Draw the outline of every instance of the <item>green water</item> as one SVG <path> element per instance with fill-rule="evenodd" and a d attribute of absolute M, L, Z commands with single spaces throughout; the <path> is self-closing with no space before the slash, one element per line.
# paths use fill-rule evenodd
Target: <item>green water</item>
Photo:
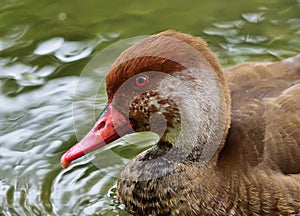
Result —
<path fill-rule="evenodd" d="M 300 50 L 300 1 L 281 0 L 199 1 L 154 1 L 150 2 L 134 1 L 77 1 L 64 1 L 2 0 L 0 6 L 0 215 L 127 215 L 117 201 L 115 193 L 115 183 L 120 172 L 129 159 L 144 148 L 143 141 L 151 138 L 136 136 L 115 144 L 114 148 L 102 150 L 78 160 L 67 170 L 60 169 L 60 156 L 70 147 L 87 131 L 105 104 L 105 97 L 103 82 L 97 96 L 95 109 L 95 98 L 83 97 L 93 88 L 98 88 L 98 79 L 103 81 L 106 70 L 102 68 L 95 78 L 86 74 L 82 76 L 83 72 L 90 61 L 98 52 L 120 40 L 135 36 L 154 34 L 163 30 L 172 29 L 200 36 L 206 39 L 225 67 L 244 61 L 274 61 L 298 54 Z M 103 68 L 108 68 L 113 59 L 106 58 Z M 137 145 L 128 145 L 129 139 L 139 141 Z"/>

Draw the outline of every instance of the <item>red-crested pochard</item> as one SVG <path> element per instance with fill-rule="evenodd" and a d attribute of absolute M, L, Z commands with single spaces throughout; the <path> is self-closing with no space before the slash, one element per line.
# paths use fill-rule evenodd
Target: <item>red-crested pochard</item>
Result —
<path fill-rule="evenodd" d="M 121 173 L 117 185 L 117 193 L 120 203 L 124 204 L 129 212 L 135 215 L 288 215 L 300 213 L 300 55 L 276 63 L 242 63 L 223 72 L 218 60 L 201 38 L 173 31 L 166 31 L 147 38 L 137 43 L 122 53 L 113 64 L 106 78 L 106 84 L 108 103 L 95 125 L 83 140 L 66 152 L 61 159 L 62 166 L 66 167 L 74 160 L 129 133 L 145 131 L 151 131 L 158 134 L 160 139 L 154 146 L 136 156 Z"/>

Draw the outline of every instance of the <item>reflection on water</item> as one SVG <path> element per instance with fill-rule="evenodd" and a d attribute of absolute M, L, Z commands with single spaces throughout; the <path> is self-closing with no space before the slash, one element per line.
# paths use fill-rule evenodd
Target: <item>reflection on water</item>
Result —
<path fill-rule="evenodd" d="M 278 8 L 269 8 L 260 6 L 257 10 L 261 12 L 245 13 L 240 14 L 242 19 L 230 21 L 220 21 L 212 23 L 212 26 L 207 28 L 202 31 L 207 35 L 217 37 L 220 42 L 217 45 L 223 49 L 215 48 L 223 58 L 221 58 L 221 63 L 224 65 L 230 65 L 241 62 L 248 61 L 274 61 L 298 54 L 299 52 L 299 46 L 296 44 L 299 43 L 299 34 L 300 20 L 299 16 L 285 19 L 280 19 L 276 16 L 272 16 L 272 13 L 278 13 Z M 293 11 L 292 7 L 289 7 L 282 10 L 279 14 L 282 15 Z M 287 34 L 288 31 L 291 35 Z"/>
<path fill-rule="evenodd" d="M 2 132 L 0 139 L 1 147 L 1 180 L 6 190 L 1 189 L 1 203 L 5 211 L 12 209 L 22 216 L 27 212 L 39 212 L 39 214 L 45 213 L 51 211 L 51 205 L 49 201 L 51 182 L 60 169 L 53 157 L 61 148 L 65 142 L 70 142 L 72 138 L 72 114 L 71 110 L 72 90 L 75 86 L 77 77 L 69 77 L 67 78 L 60 78 L 50 81 L 42 87 L 34 91 L 23 93 L 12 98 L 0 95 L 1 106 L 0 110 L 2 118 L 6 120 L 1 125 Z"/>
<path fill-rule="evenodd" d="M 0 38 L 0 51 L 2 51 L 4 50 L 12 47 L 18 45 L 17 42 L 18 44 L 19 39 L 21 39 L 24 35 L 28 29 L 28 27 L 26 26 L 15 26 L 11 28 Z"/>
<path fill-rule="evenodd" d="M 120 172 L 129 159 L 153 142 L 153 138 L 136 135 L 111 144 L 108 148 L 79 159 L 66 170 L 60 168 L 59 160 L 62 153 L 83 136 L 105 104 L 104 85 L 100 88 L 97 80 L 87 75 L 80 77 L 79 87 L 77 83 L 83 69 L 92 57 L 99 51 L 118 40 L 133 36 L 151 34 L 170 28 L 204 37 L 225 66 L 244 61 L 273 61 L 300 53 L 300 32 L 299 1 L 257 1 L 229 1 L 216 4 L 212 1 L 194 1 L 192 6 L 183 2 L 165 1 L 158 4 L 135 1 L 125 4 L 119 0 L 113 3 L 89 0 L 84 2 L 60 2 L 21 0 L 12 1 L 4 0 L 0 7 L 0 215 L 126 215 L 122 205 L 118 204 L 115 192 L 115 183 Z M 104 67 L 94 72 L 99 76 L 99 80 L 103 80 L 109 63 L 103 61 Z M 94 91 L 99 91 L 99 97 L 80 97 Z M 133 140 L 140 142 L 135 145 L 129 145 Z M 97 164 L 98 169 L 90 161 Z"/>
<path fill-rule="evenodd" d="M 45 55 L 52 54 L 62 62 L 71 62 L 79 60 L 89 56 L 92 52 L 96 44 L 97 43 L 93 41 L 85 42 L 76 41 L 78 42 L 72 41 L 66 41 L 61 37 L 56 37 L 39 44 L 38 46 L 34 52 L 34 54 L 39 55 Z"/>

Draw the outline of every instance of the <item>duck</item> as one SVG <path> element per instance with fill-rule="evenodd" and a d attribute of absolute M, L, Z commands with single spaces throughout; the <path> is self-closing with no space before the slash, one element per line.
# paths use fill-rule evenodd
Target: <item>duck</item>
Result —
<path fill-rule="evenodd" d="M 121 53 L 112 65 L 106 77 L 107 104 L 92 128 L 80 142 L 69 149 L 61 158 L 61 167 L 66 168 L 74 160 L 131 133 L 150 131 L 158 135 L 159 139 L 153 146 L 139 154 L 127 164 L 117 180 L 117 194 L 119 202 L 123 204 L 128 212 L 134 215 L 209 215 L 213 216 L 230 215 L 300 215 L 300 55 L 276 62 L 246 62 L 223 70 L 218 59 L 202 38 L 171 30 L 167 30 L 143 39 Z"/>

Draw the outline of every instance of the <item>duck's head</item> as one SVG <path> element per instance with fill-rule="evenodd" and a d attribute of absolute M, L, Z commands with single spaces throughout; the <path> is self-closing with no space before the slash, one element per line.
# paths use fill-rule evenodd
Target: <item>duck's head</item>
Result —
<path fill-rule="evenodd" d="M 223 73 L 217 59 L 207 47 L 205 42 L 200 38 L 193 37 L 189 35 L 172 31 L 167 31 L 151 36 L 137 43 L 122 53 L 113 64 L 106 78 L 106 87 L 108 98 L 108 104 L 91 130 L 83 139 L 64 154 L 61 159 L 62 166 L 67 167 L 72 161 L 131 132 L 152 131 L 160 136 L 160 144 L 175 147 L 188 155 L 193 152 L 193 157 L 203 162 L 211 160 L 221 149 L 229 126 L 230 100 L 228 88 L 225 82 Z"/>

